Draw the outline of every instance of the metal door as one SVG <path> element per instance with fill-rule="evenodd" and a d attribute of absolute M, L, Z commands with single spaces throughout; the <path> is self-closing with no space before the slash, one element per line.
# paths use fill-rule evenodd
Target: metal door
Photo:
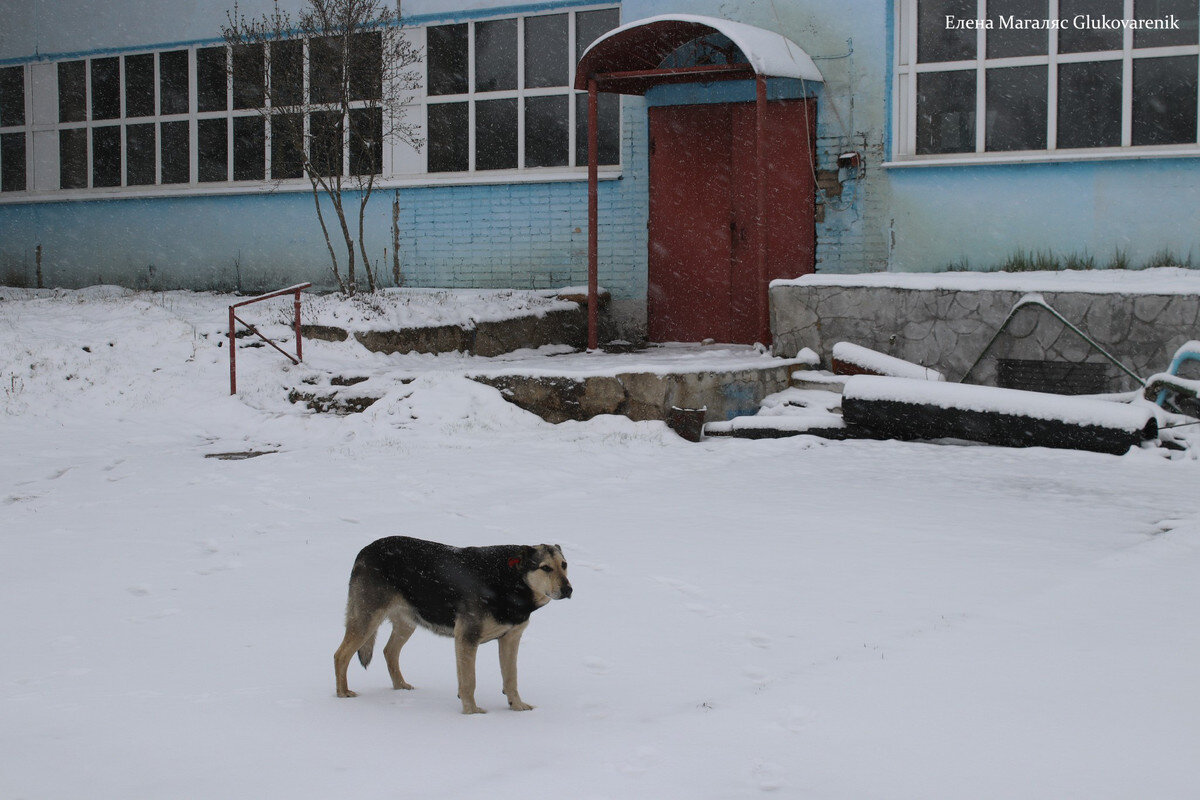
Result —
<path fill-rule="evenodd" d="M 757 261 L 757 121 L 754 103 L 654 107 L 649 110 L 651 138 L 648 303 L 649 336 L 652 341 L 699 341 L 709 337 L 722 342 L 750 343 L 766 339 L 770 333 L 759 329 L 760 305 L 766 302 L 767 283 L 774 278 L 795 277 L 815 270 L 815 183 L 812 160 L 815 139 L 815 105 L 813 101 L 771 101 L 762 121 L 766 180 L 766 282 L 759 279 Z"/>

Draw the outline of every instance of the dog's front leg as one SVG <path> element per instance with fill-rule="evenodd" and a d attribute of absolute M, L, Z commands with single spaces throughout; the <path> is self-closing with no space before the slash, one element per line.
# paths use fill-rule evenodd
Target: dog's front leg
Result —
<path fill-rule="evenodd" d="M 455 623 L 454 632 L 456 661 L 458 684 L 458 696 L 462 704 L 462 713 L 466 714 L 487 713 L 484 709 L 477 706 L 475 702 L 476 676 L 476 658 L 480 634 L 478 624 L 466 622 L 460 617 Z"/>
<path fill-rule="evenodd" d="M 498 640 L 500 664 L 503 686 L 503 692 L 508 699 L 509 707 L 517 711 L 531 711 L 534 707 L 524 702 L 520 697 L 517 686 L 517 656 L 521 636 L 528 623 L 527 622 L 512 629 Z"/>

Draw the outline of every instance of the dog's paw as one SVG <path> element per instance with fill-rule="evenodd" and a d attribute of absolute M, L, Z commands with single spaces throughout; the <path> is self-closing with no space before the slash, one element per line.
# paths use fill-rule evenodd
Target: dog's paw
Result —
<path fill-rule="evenodd" d="M 516 701 L 509 701 L 509 707 L 515 711 L 526 711 L 533 710 L 535 707 L 520 700 Z"/>
<path fill-rule="evenodd" d="M 341 698 L 352 698 L 358 696 L 356 692 L 347 689 L 347 690 L 338 692 L 337 696 Z"/>
<path fill-rule="evenodd" d="M 393 684 L 393 690 L 413 690 L 415 686 L 403 681 L 401 681 Z"/>
<path fill-rule="evenodd" d="M 462 713 L 466 715 L 473 714 L 484 714 L 488 712 L 484 709 L 473 704 L 469 706 L 464 704 Z"/>

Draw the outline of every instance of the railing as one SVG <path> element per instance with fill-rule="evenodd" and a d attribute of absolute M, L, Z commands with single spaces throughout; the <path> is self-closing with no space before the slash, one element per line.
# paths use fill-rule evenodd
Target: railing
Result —
<path fill-rule="evenodd" d="M 273 292 L 263 294 L 228 306 L 229 327 L 230 395 L 237 393 L 236 372 L 236 346 L 235 331 L 236 323 L 240 322 L 251 332 L 278 351 L 295 364 L 302 362 L 302 341 L 300 328 L 301 290 L 311 287 L 312 283 L 303 283 Z M 294 328 L 296 351 L 294 356 L 264 335 L 254 326 L 238 317 L 235 312 L 237 308 L 288 294 L 294 294 Z"/>

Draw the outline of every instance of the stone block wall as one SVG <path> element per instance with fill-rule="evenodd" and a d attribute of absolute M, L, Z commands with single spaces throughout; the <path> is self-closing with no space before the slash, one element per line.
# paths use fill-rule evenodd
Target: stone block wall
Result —
<path fill-rule="evenodd" d="M 819 354 L 827 365 L 833 345 L 842 340 L 942 371 L 950 381 L 961 380 L 1026 292 L 1003 290 L 915 289 L 870 286 L 782 285 L 771 288 L 771 321 L 776 355 L 791 356 L 806 346 Z M 1046 303 L 1143 379 L 1166 369 L 1175 351 L 1184 343 L 1200 337 L 1200 294 L 1171 294 L 1097 293 L 1065 291 L 1039 293 Z M 1026 302 L 971 373 L 968 382 L 995 386 L 999 358 L 1106 364 L 1106 391 L 1128 391 L 1137 384 L 1043 307 Z"/>

